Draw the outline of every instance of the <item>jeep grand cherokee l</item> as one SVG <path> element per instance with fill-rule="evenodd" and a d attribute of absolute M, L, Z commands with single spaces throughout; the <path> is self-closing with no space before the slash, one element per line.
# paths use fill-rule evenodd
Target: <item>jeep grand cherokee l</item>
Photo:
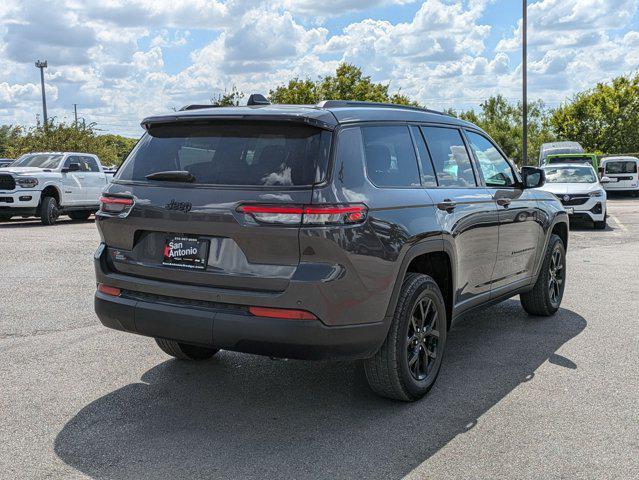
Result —
<path fill-rule="evenodd" d="M 521 176 L 486 133 L 471 124 L 436 112 L 394 105 L 327 100 L 312 106 L 256 105 L 241 107 L 194 109 L 144 119 L 145 134 L 106 189 L 96 218 L 102 241 L 94 256 L 97 282 L 95 309 L 104 326 L 157 338 L 159 348 L 178 359 L 207 360 L 221 349 L 297 359 L 362 358 L 371 388 L 382 396 L 408 401 L 418 399 L 430 389 L 439 372 L 450 327 L 463 313 L 519 294 L 524 310 L 533 315 L 553 315 L 560 307 L 566 279 L 567 215 L 555 195 L 534 189 L 544 184 L 543 171 L 528 167 Z"/>

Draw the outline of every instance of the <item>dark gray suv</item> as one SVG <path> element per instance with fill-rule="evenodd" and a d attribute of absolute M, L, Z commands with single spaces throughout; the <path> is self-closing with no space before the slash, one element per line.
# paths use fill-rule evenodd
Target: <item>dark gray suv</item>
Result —
<path fill-rule="evenodd" d="M 544 183 L 543 171 L 531 167 L 519 173 L 485 132 L 471 124 L 437 112 L 396 105 L 329 100 L 312 106 L 269 105 L 223 108 L 195 108 L 143 120 L 146 132 L 104 193 L 96 220 L 103 241 L 94 255 L 97 284 L 94 307 L 103 325 L 120 330 L 155 337 L 160 348 L 177 359 L 206 360 L 222 349 L 286 358 L 309 359 L 362 358 L 371 389 L 386 397 L 410 401 L 420 398 L 431 388 L 439 372 L 451 324 L 465 312 L 519 295 L 524 309 L 532 315 L 553 315 L 559 308 L 565 285 L 568 218 L 556 196 L 534 189 Z"/>

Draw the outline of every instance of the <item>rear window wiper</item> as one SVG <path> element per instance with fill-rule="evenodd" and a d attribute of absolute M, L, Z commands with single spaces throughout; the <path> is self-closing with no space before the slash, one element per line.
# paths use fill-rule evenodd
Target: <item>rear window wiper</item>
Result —
<path fill-rule="evenodd" d="M 149 180 L 166 181 L 185 182 L 190 183 L 195 182 L 196 179 L 194 175 L 187 171 L 179 170 L 174 171 L 165 171 L 155 172 L 148 175 L 147 174 L 145 178 Z"/>

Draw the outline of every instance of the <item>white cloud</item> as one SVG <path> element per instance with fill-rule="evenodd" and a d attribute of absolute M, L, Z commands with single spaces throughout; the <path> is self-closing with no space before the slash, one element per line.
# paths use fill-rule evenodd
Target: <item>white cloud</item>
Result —
<path fill-rule="evenodd" d="M 495 47 L 486 11 L 489 4 L 512 0 L 335 0 L 327 3 L 314 0 L 98 0 L 5 0 L 0 5 L 0 123 L 33 122 L 35 112 L 39 112 L 39 78 L 32 62 L 39 57 L 48 59 L 47 90 L 51 115 L 69 118 L 73 103 L 79 103 L 83 117 L 105 129 L 137 135 L 140 118 L 189 103 L 204 102 L 233 85 L 245 93 L 266 92 L 293 77 L 312 78 L 333 73 L 340 60 L 361 66 L 365 74 L 434 108 L 469 107 L 498 92 L 514 99 L 520 90 L 519 23 Z M 615 75 L 636 70 L 639 61 L 638 0 L 537 0 L 529 4 L 530 94 L 555 103 L 573 92 Z M 370 16 L 394 7 L 401 7 L 403 21 Z"/>

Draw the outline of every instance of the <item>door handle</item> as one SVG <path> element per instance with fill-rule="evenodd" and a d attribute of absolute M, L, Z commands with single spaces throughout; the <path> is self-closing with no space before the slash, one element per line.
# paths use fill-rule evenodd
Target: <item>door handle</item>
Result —
<path fill-rule="evenodd" d="M 500 198 L 496 200 L 497 204 L 506 208 L 512 203 L 512 200 L 509 198 Z"/>
<path fill-rule="evenodd" d="M 454 210 L 457 205 L 457 203 L 449 199 L 445 199 L 444 201 L 437 204 L 437 208 L 444 211 L 450 213 Z"/>

